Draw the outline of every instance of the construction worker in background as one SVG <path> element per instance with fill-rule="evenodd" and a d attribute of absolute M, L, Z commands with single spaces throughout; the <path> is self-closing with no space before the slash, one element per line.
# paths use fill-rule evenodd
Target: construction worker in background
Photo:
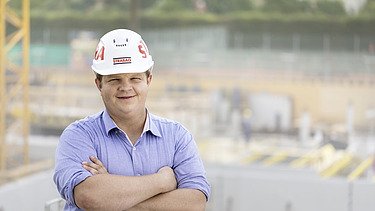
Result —
<path fill-rule="evenodd" d="M 92 68 L 96 75 L 95 83 L 100 93 L 105 106 L 104 111 L 73 123 L 66 128 L 62 134 L 57 148 L 55 170 L 53 178 L 59 192 L 66 201 L 65 210 L 174 210 L 204 210 L 210 193 L 210 188 L 205 174 L 205 170 L 192 135 L 179 123 L 151 114 L 145 105 L 147 95 L 152 79 L 152 70 L 154 62 L 145 44 L 140 35 L 132 31 L 124 29 L 118 29 L 109 32 L 101 38 L 97 47 L 93 61 Z"/>
<path fill-rule="evenodd" d="M 249 143 L 251 138 L 251 124 L 252 118 L 251 120 L 252 114 L 252 113 L 251 109 L 247 108 L 246 107 L 243 111 L 243 113 L 241 119 L 241 124 L 242 132 L 244 139 L 246 143 Z"/>

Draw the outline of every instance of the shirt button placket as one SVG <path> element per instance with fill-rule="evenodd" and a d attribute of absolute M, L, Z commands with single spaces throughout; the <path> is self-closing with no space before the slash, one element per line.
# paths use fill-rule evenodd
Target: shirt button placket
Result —
<path fill-rule="evenodd" d="M 134 171 L 135 175 L 140 176 L 141 176 L 141 166 L 143 165 L 141 165 L 137 151 L 137 148 L 134 146 L 133 145 L 132 152 L 133 161 Z"/>

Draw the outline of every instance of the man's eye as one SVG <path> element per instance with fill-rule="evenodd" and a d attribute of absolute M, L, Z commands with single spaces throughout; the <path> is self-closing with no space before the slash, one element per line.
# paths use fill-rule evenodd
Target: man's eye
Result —
<path fill-rule="evenodd" d="M 135 77 L 130 79 L 133 80 L 137 80 L 138 81 L 143 79 Z"/>
<path fill-rule="evenodd" d="M 108 82 L 114 82 L 120 80 L 118 79 L 114 79 L 116 78 L 112 79 L 109 79 Z"/>

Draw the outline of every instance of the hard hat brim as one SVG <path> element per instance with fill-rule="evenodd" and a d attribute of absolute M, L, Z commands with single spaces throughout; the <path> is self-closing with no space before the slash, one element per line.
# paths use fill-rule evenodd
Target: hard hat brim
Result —
<path fill-rule="evenodd" d="M 144 64 L 141 68 L 138 64 L 137 66 L 128 65 L 125 67 L 120 65 L 116 67 L 112 67 L 108 69 L 98 69 L 93 66 L 95 65 L 91 65 L 91 69 L 96 73 L 102 75 L 110 75 L 128 73 L 141 73 L 145 72 L 153 67 L 154 63 L 155 62 L 151 60 L 148 64 Z"/>

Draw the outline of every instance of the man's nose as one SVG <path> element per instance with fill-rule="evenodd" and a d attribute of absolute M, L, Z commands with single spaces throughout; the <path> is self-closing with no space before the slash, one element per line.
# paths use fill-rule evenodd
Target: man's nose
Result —
<path fill-rule="evenodd" d="M 119 87 L 119 90 L 124 91 L 130 90 L 132 88 L 131 83 L 127 80 L 122 80 Z"/>

